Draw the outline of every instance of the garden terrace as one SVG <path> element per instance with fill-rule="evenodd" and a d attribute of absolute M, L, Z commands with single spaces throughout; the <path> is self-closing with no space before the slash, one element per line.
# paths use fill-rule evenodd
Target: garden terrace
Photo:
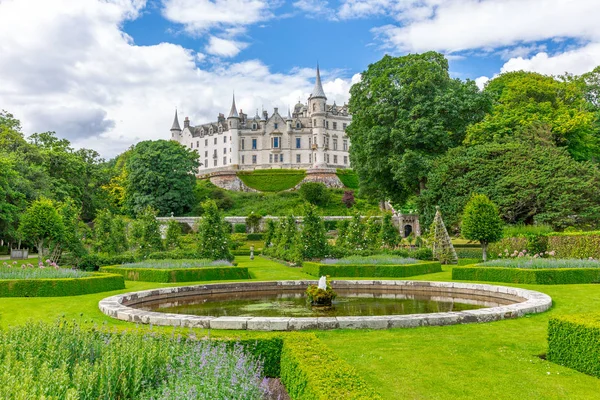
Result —
<path fill-rule="evenodd" d="M 575 284 L 600 282 L 600 262 L 593 260 L 578 260 L 518 258 L 516 259 L 508 259 L 496 260 L 472 266 L 458 267 L 453 268 L 452 279 L 457 280 L 467 280 L 532 284 Z"/>

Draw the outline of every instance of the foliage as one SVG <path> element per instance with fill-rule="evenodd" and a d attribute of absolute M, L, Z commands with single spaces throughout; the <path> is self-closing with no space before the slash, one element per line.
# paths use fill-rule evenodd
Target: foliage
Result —
<path fill-rule="evenodd" d="M 558 285 L 567 284 L 600 283 L 600 269 L 596 268 L 555 268 L 531 269 L 497 267 L 476 266 L 474 267 L 454 267 L 452 270 L 452 280 L 482 281 L 516 283 L 523 284 Z"/>
<path fill-rule="evenodd" d="M 275 220 L 271 219 L 267 219 L 266 223 L 266 227 L 264 235 L 264 242 L 265 242 L 263 250 L 264 251 L 272 245 L 275 238 L 276 231 L 277 227 Z"/>
<path fill-rule="evenodd" d="M 236 233 L 241 234 L 245 234 L 247 230 L 246 228 L 246 224 L 236 223 L 233 228 L 235 234 Z"/>
<path fill-rule="evenodd" d="M 448 149 L 462 144 L 468 125 L 481 120 L 491 105 L 489 95 L 481 93 L 473 81 L 463 82 L 457 79 L 451 79 L 448 70 L 448 62 L 443 55 L 434 52 L 397 57 L 385 56 L 379 61 L 370 65 L 361 75 L 361 82 L 352 85 L 349 106 L 352 119 L 347 131 L 352 143 L 350 150 L 351 163 L 359 178 L 362 191 L 380 199 L 390 199 L 393 203 L 404 204 L 407 199 L 424 189 L 432 160 L 445 153 Z"/>
<path fill-rule="evenodd" d="M 304 182 L 300 187 L 299 191 L 301 198 L 311 204 L 316 205 L 326 205 L 329 201 L 329 194 L 326 187 L 323 183 L 317 182 Z"/>
<path fill-rule="evenodd" d="M 299 238 L 299 244 L 302 260 L 318 259 L 326 256 L 328 249 L 325 227 L 322 218 L 317 215 L 317 210 L 315 206 L 307 204 L 304 209 L 304 216 Z"/>
<path fill-rule="evenodd" d="M 345 264 L 354 265 L 400 265 L 413 264 L 418 262 L 416 259 L 404 257 L 400 257 L 384 254 L 376 254 L 378 255 L 366 256 L 350 256 L 339 259 L 325 259 L 321 261 L 322 264 L 337 265 L 347 265 Z"/>
<path fill-rule="evenodd" d="M 191 266 L 189 267 L 173 264 L 171 268 L 161 268 L 130 266 L 126 264 L 121 266 L 109 266 L 101 267 L 100 270 L 104 272 L 121 275 L 125 280 L 132 281 L 157 282 L 165 283 L 182 282 L 211 281 L 226 280 L 250 279 L 250 276 L 247 267 L 229 266 L 206 266 L 200 265 L 196 267 Z"/>
<path fill-rule="evenodd" d="M 504 225 L 503 236 L 504 238 L 521 237 L 526 237 L 529 235 L 545 235 L 553 232 L 552 226 L 548 224 L 525 225 L 521 224 L 515 225 Z"/>
<path fill-rule="evenodd" d="M 379 242 L 383 248 L 394 248 L 397 246 L 401 239 L 397 228 L 393 224 L 392 217 L 392 213 L 385 213 L 382 218 L 382 224 L 379 238 Z"/>
<path fill-rule="evenodd" d="M 569 315 L 556 317 L 550 319 L 548 325 L 548 346 L 547 359 L 552 362 L 559 364 L 586 374 L 600 378 L 600 327 L 600 316 L 596 313 L 592 314 Z"/>
<path fill-rule="evenodd" d="M 333 289 L 330 282 L 326 280 L 326 289 L 320 289 L 317 284 L 310 284 L 306 290 L 307 299 L 307 303 L 311 305 L 322 306 L 331 306 L 333 300 L 337 297 L 337 293 Z"/>
<path fill-rule="evenodd" d="M 157 210 L 158 215 L 164 216 L 170 214 L 181 215 L 191 210 L 194 199 L 195 175 L 199 166 L 198 153 L 176 142 L 169 140 L 141 141 L 132 149 L 126 164 L 126 178 L 125 207 L 128 213 L 133 216 L 143 212 L 148 206 Z"/>
<path fill-rule="evenodd" d="M 505 140 L 532 143 L 547 143 L 566 148 L 570 155 L 577 160 L 586 160 L 597 159 L 600 153 L 597 125 L 597 117 L 587 104 L 584 91 L 577 81 L 563 80 L 533 72 L 517 71 L 502 74 L 490 81 L 484 91 L 494 98 L 493 110 L 481 121 L 469 127 L 465 141 L 469 145 Z"/>
<path fill-rule="evenodd" d="M 128 249 L 128 242 L 126 232 L 126 223 L 122 216 L 114 215 L 109 209 L 102 209 L 97 212 L 94 222 L 94 241 L 93 245 L 94 251 L 106 253 L 112 255 L 120 254 Z"/>
<path fill-rule="evenodd" d="M 354 170 L 350 169 L 337 169 L 336 173 L 338 177 L 345 187 L 351 189 L 359 189 L 359 183 L 358 176 Z"/>
<path fill-rule="evenodd" d="M 193 259 L 163 259 L 161 260 L 150 259 L 133 263 L 127 263 L 122 265 L 123 268 L 128 268 L 132 269 L 137 268 L 164 269 L 174 269 L 195 268 L 199 268 L 219 266 L 233 266 L 230 262 L 226 260 Z"/>
<path fill-rule="evenodd" d="M 366 227 L 363 223 L 360 214 L 356 212 L 352 217 L 349 223 L 348 228 L 346 235 L 345 245 L 352 250 L 356 250 L 360 251 L 368 248 L 368 244 L 366 238 Z"/>
<path fill-rule="evenodd" d="M 52 201 L 45 198 L 41 198 L 31 204 L 22 217 L 19 228 L 19 232 L 26 241 L 34 244 L 37 249 L 38 255 L 38 261 L 42 260 L 45 249 L 50 246 L 53 242 L 60 242 L 63 238 L 65 227 L 62 218 L 57 209 L 57 205 Z"/>
<path fill-rule="evenodd" d="M 413 263 L 401 265 L 393 264 L 364 264 L 360 263 L 352 264 L 328 264 L 312 262 L 303 262 L 303 272 L 318 277 L 322 276 L 341 277 L 347 277 L 398 278 L 414 276 L 432 273 L 441 272 L 441 264 L 438 262 L 432 262 Z"/>
<path fill-rule="evenodd" d="M 580 268 L 600 268 L 600 261 L 591 259 L 568 259 L 521 257 L 516 258 L 492 260 L 478 266 L 491 267 L 515 268 L 528 269 L 547 269 Z"/>
<path fill-rule="evenodd" d="M 381 243 L 379 239 L 381 235 L 382 228 L 382 224 L 379 218 L 369 218 L 366 222 L 365 236 L 367 247 L 373 249 L 378 249 L 381 247 Z"/>
<path fill-rule="evenodd" d="M 466 205 L 463 213 L 462 222 L 461 233 L 463 237 L 469 240 L 475 240 L 480 242 L 483 250 L 483 261 L 487 260 L 487 245 L 501 239 L 503 234 L 503 227 L 501 218 L 500 218 L 497 206 L 485 195 L 474 194 Z"/>
<path fill-rule="evenodd" d="M 199 238 L 198 245 L 198 253 L 200 257 L 215 260 L 233 260 L 233 256 L 229 249 L 228 239 L 229 225 L 225 222 L 214 201 L 210 200 L 203 203 L 204 214 L 199 226 L 198 234 Z"/>
<path fill-rule="evenodd" d="M 126 253 L 117 255 L 109 255 L 105 253 L 90 253 L 81 258 L 80 263 L 76 266 L 80 269 L 88 271 L 95 271 L 99 269 L 99 267 L 109 265 L 115 265 L 127 263 L 135 262 L 135 258 L 134 254 L 130 253 Z"/>
<path fill-rule="evenodd" d="M 489 144 L 451 149 L 445 156 L 438 160 L 429 175 L 427 189 L 419 198 L 421 222 L 424 226 L 431 221 L 436 205 L 440 205 L 448 227 L 456 227 L 464 208 L 472 193 L 486 194 L 498 207 L 502 218 L 506 223 L 513 224 L 524 223 L 549 224 L 556 228 L 581 225 L 595 225 L 600 215 L 600 193 L 594 189 L 600 185 L 600 172 L 596 166 L 586 162 L 576 162 L 564 150 L 549 146 L 527 146 L 517 143 Z"/>
<path fill-rule="evenodd" d="M 48 262 L 51 260 L 46 260 L 46 263 L 41 262 L 37 265 L 23 263 L 19 266 L 16 261 L 10 262 L 3 262 L 0 268 L 0 280 L 5 279 L 32 279 L 55 278 L 79 278 L 89 276 L 92 274 L 86 272 L 64 268 L 60 268 L 56 263 Z"/>
<path fill-rule="evenodd" d="M 179 248 L 181 245 L 180 240 L 182 233 L 181 227 L 180 223 L 173 219 L 170 219 L 167 224 L 164 247 L 168 250 L 173 250 Z"/>
<path fill-rule="evenodd" d="M 600 234 L 583 235 L 573 234 L 567 235 L 553 235 L 548 237 L 548 250 L 554 251 L 557 258 L 587 258 L 591 257 L 595 259 L 600 259 Z"/>
<path fill-rule="evenodd" d="M 277 170 L 270 170 L 241 171 L 237 174 L 244 184 L 254 189 L 264 192 L 277 192 L 291 189 L 301 182 L 305 176 L 305 171 L 301 170 L 285 170 L 281 169 Z"/>
<path fill-rule="evenodd" d="M 353 207 L 355 203 L 354 192 L 352 191 L 344 191 L 344 194 L 342 198 L 342 202 L 346 207 L 347 208 L 351 208 Z"/>
<path fill-rule="evenodd" d="M 285 337 L 281 355 L 281 381 L 285 386 L 291 398 L 309 400 L 328 399 L 380 400 L 380 396 L 366 384 L 362 377 L 349 365 L 339 357 L 313 334 L 304 334 L 293 333 Z"/>
<path fill-rule="evenodd" d="M 296 222 L 296 218 L 292 215 L 290 215 L 281 220 L 278 227 L 278 231 L 275 236 L 276 240 L 275 257 L 294 263 L 300 263 L 302 259 L 302 255 L 299 243 L 299 234 Z"/>
<path fill-rule="evenodd" d="M 149 206 L 148 206 L 139 213 L 137 218 L 133 221 L 131 229 L 131 237 L 130 242 L 132 243 L 138 257 L 146 257 L 149 253 L 163 250 L 163 245 L 160 230 L 160 226 L 156 218 L 157 214 L 156 210 Z"/>
<path fill-rule="evenodd" d="M 336 247 L 343 249 L 347 247 L 347 235 L 349 227 L 349 223 L 351 223 L 347 220 L 342 220 L 338 222 L 337 227 L 337 231 Z"/>
<path fill-rule="evenodd" d="M 439 207 L 436 207 L 436 213 L 429 232 L 432 244 L 432 249 L 433 257 L 443 264 L 456 263 L 458 258 L 451 240 L 444 223 Z M 414 237 L 412 233 L 405 239 L 412 245 L 412 241 Z"/>
<path fill-rule="evenodd" d="M 259 231 L 262 218 L 262 216 L 253 212 L 251 212 L 246 218 L 245 223 L 246 221 L 246 226 L 247 226 L 250 233 L 255 233 Z"/>
<path fill-rule="evenodd" d="M 102 274 L 94 273 L 93 275 L 62 277 L 59 275 L 68 276 L 68 273 L 54 270 L 54 272 L 44 271 L 43 273 L 35 272 L 25 272 L 18 275 L 13 273 L 14 279 L 4 279 L 0 280 L 0 297 L 47 297 L 72 296 L 124 289 L 125 288 L 123 277 L 113 274 Z"/>
<path fill-rule="evenodd" d="M 59 213 L 63 222 L 64 230 L 61 240 L 60 247 L 56 249 L 58 253 L 62 253 L 64 251 L 68 252 L 72 261 L 76 265 L 78 264 L 82 257 L 88 253 L 88 251 L 84 245 L 84 237 L 88 230 L 87 226 L 80 220 L 80 211 L 72 199 L 68 198 L 59 206 Z"/>

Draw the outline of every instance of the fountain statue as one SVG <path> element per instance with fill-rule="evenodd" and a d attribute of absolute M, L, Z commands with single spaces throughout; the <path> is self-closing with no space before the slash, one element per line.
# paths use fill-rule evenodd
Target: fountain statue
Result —
<path fill-rule="evenodd" d="M 326 276 L 321 276 L 321 277 L 318 282 L 318 288 L 322 290 L 327 290 L 327 287 Z"/>
<path fill-rule="evenodd" d="M 330 309 L 332 306 L 332 301 L 336 298 L 337 294 L 332 288 L 330 284 L 327 281 L 327 276 L 322 276 L 319 280 L 317 285 L 311 285 L 307 288 L 306 292 L 307 296 L 307 301 L 312 307 L 316 307 L 322 309 Z"/>

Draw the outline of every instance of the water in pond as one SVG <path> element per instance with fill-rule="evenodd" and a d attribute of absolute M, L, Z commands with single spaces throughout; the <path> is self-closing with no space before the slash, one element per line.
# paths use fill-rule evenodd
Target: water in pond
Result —
<path fill-rule="evenodd" d="M 304 291 L 287 290 L 283 291 L 262 291 L 201 295 L 149 301 L 133 306 L 139 309 L 158 312 L 207 316 L 299 317 L 330 316 L 371 316 L 428 313 L 466 310 L 497 306 L 506 303 L 496 299 L 491 300 L 482 296 L 454 295 L 434 295 L 423 292 L 413 292 L 399 293 L 395 291 L 377 290 L 364 291 L 339 289 L 331 310 L 316 310 L 307 305 Z"/>

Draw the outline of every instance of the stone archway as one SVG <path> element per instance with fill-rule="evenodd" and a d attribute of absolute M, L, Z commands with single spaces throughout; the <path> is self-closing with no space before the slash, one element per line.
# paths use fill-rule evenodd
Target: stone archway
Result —
<path fill-rule="evenodd" d="M 408 224 L 407 224 L 403 226 L 404 233 L 404 237 L 406 237 L 410 236 L 413 231 L 413 229 L 412 225 Z"/>

